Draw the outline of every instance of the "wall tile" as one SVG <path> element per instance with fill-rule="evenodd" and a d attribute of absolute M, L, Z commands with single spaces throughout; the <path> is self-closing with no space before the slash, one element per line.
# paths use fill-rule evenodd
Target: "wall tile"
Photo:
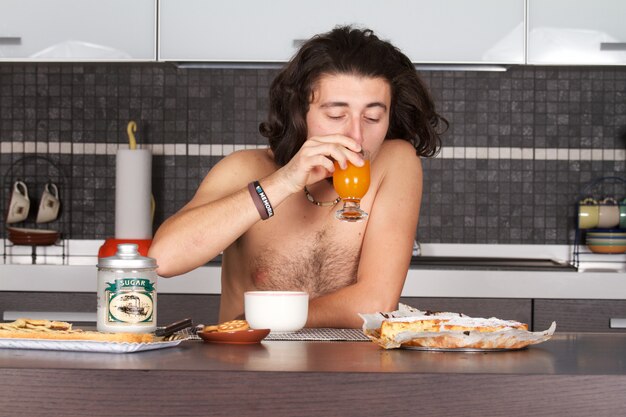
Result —
<path fill-rule="evenodd" d="M 12 182 L 21 178 L 28 183 L 35 203 L 47 180 L 59 181 L 64 202 L 61 220 L 44 227 L 60 228 L 66 237 L 77 239 L 107 238 L 114 234 L 115 148 L 127 145 L 126 126 L 130 119 L 138 122 L 137 142 L 153 147 L 153 187 L 157 205 L 155 220 L 157 225 L 182 207 L 192 196 L 201 180 L 226 152 L 267 143 L 257 130 L 268 110 L 267 95 L 276 70 L 185 70 L 169 64 L 0 64 L 0 172 L 2 176 L 0 206 L 4 212 Z M 566 244 L 573 240 L 577 201 L 582 195 L 626 197 L 624 182 L 605 182 L 584 188 L 598 177 L 624 176 L 626 135 L 626 68 L 514 67 L 503 73 L 437 71 L 422 73 L 442 113 L 451 123 L 443 141 L 442 157 L 424 160 L 424 193 L 417 238 L 424 243 L 503 243 Z M 34 228 L 34 211 L 24 226 Z"/>

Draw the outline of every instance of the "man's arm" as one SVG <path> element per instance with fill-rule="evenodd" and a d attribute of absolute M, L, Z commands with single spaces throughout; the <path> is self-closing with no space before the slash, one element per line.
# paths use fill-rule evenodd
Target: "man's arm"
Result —
<path fill-rule="evenodd" d="M 259 179 L 253 176 L 265 165 L 257 159 L 262 157 L 258 151 L 254 152 L 236 152 L 221 160 L 208 174 L 189 203 L 162 224 L 155 235 L 148 256 L 155 258 L 159 266 L 158 274 L 165 277 L 179 275 L 201 266 L 216 256 L 238 238 L 255 223 L 261 219 L 247 188 L 248 181 Z M 289 194 L 276 177 L 270 175 L 260 182 L 267 195 L 271 196 L 271 204 L 276 208 Z"/>
<path fill-rule="evenodd" d="M 361 327 L 362 321 L 357 313 L 366 313 L 395 310 L 403 287 L 410 263 L 413 242 L 418 221 L 422 190 L 422 174 L 421 163 L 411 145 L 404 141 L 392 141 L 382 148 L 376 162 L 382 164 L 385 171 L 371 210 L 360 258 L 356 283 L 333 293 L 310 300 L 307 327 L 335 327 L 356 328 Z"/>
<path fill-rule="evenodd" d="M 165 277 L 179 275 L 199 267 L 212 259 L 234 242 L 261 218 L 247 189 L 249 181 L 262 179 L 261 184 L 273 207 L 278 207 L 289 195 L 302 190 L 304 186 L 318 181 L 331 175 L 334 168 L 331 158 L 345 166 L 348 162 L 363 164 L 362 160 L 357 153 L 361 147 L 352 139 L 338 134 L 322 137 L 309 138 L 289 163 L 277 170 L 267 159 L 266 151 L 244 151 L 236 152 L 224 158 L 209 172 L 191 201 L 161 225 L 155 235 L 148 256 L 155 258 L 159 266 L 157 273 Z"/>

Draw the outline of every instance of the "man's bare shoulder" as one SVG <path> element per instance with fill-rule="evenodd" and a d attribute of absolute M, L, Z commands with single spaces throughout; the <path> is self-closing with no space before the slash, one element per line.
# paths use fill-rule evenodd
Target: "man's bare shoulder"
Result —
<path fill-rule="evenodd" d="M 375 161 L 385 169 L 396 167 L 400 169 L 404 169 L 408 166 L 416 167 L 418 170 L 421 165 L 421 161 L 415 149 L 411 143 L 405 140 L 399 139 L 387 139 L 382 143 Z"/>
<path fill-rule="evenodd" d="M 276 166 L 268 149 L 248 149 L 236 151 L 224 157 L 211 169 L 202 182 L 194 198 L 195 202 L 191 205 L 201 202 L 204 202 L 216 199 L 230 194 L 235 191 L 244 187 L 251 181 L 260 179 L 269 175 L 276 170 Z"/>
<path fill-rule="evenodd" d="M 233 167 L 238 167 L 238 170 L 247 170 L 245 169 L 255 170 L 259 168 L 270 168 L 275 164 L 271 156 L 271 152 L 266 148 L 261 149 L 248 149 L 235 151 L 221 159 L 215 166 L 214 168 L 226 168 L 230 169 Z"/>
<path fill-rule="evenodd" d="M 245 181 L 249 179 L 268 175 L 276 169 L 275 164 L 268 149 L 249 149 L 236 151 L 222 158 L 211 170 L 204 181 L 210 181 L 223 178 L 228 181 L 235 182 Z"/>

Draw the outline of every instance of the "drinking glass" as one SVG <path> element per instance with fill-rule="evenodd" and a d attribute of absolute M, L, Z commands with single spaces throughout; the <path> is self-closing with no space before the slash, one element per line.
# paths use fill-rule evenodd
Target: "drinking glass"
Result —
<path fill-rule="evenodd" d="M 369 215 L 360 208 L 360 201 L 367 192 L 370 184 L 370 157 L 368 152 L 364 151 L 361 154 L 365 161 L 364 165 L 361 167 L 356 166 L 349 162 L 346 169 L 341 169 L 336 161 L 334 164 L 335 168 L 333 175 L 333 185 L 335 190 L 343 202 L 343 208 L 336 212 L 336 218 L 343 221 L 354 222 L 362 221 Z"/>

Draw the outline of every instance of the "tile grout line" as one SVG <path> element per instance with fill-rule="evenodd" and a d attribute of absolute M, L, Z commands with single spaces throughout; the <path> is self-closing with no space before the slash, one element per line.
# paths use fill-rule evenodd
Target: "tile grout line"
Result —
<path fill-rule="evenodd" d="M 505 160 L 541 160 L 582 161 L 626 161 L 626 149 L 558 148 L 488 147 L 447 146 L 434 158 L 445 159 L 470 160 L 474 159 Z M 47 147 L 42 147 L 38 141 L 8 141 L 0 143 L 0 153 L 5 154 L 61 154 L 84 155 L 115 155 L 118 149 L 128 149 L 128 145 L 124 144 L 92 142 L 86 143 L 58 142 L 49 142 Z M 165 144 L 145 144 L 138 147 L 151 150 L 155 156 L 225 156 L 237 150 L 264 148 L 268 145 L 250 144 L 191 144 L 167 143 Z"/>

